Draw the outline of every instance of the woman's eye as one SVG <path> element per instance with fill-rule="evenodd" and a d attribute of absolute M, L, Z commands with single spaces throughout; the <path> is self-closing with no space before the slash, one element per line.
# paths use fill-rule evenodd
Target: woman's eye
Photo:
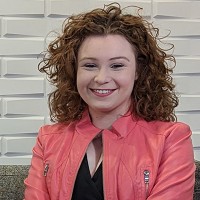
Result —
<path fill-rule="evenodd" d="M 119 69 L 125 65 L 121 64 L 114 64 L 110 66 L 112 67 L 111 68 L 115 69 Z"/>
<path fill-rule="evenodd" d="M 89 68 L 93 68 L 97 66 L 94 64 L 85 64 L 84 67 Z"/>

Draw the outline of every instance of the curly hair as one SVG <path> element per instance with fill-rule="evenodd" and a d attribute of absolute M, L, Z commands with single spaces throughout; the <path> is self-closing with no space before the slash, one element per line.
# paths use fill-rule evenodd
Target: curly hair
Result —
<path fill-rule="evenodd" d="M 98 8 L 86 13 L 82 13 L 77 15 L 73 15 L 66 19 L 63 24 L 63 31 L 54 41 L 50 43 L 47 50 L 38 66 L 39 70 L 46 73 L 51 84 L 57 88 L 49 95 L 49 104 L 51 121 L 56 122 L 69 122 L 81 118 L 83 111 L 87 106 L 77 91 L 76 78 L 77 80 L 77 56 L 79 48 L 86 37 L 96 35 L 118 34 L 126 38 L 129 43 L 134 47 L 136 56 L 136 68 L 138 77 L 134 85 L 131 98 L 132 98 L 131 111 L 133 115 L 148 121 L 158 120 L 165 121 L 176 121 L 174 109 L 178 104 L 178 99 L 174 91 L 175 85 L 173 84 L 171 75 L 176 62 L 172 54 L 167 54 L 166 52 L 173 49 L 172 43 L 169 49 L 163 49 L 158 45 L 162 38 L 159 37 L 159 29 L 154 27 L 153 25 L 138 14 L 134 15 L 126 13 L 123 13 L 124 9 L 123 10 L 117 2 L 106 6 L 102 9 Z M 171 68 L 169 62 L 173 64 Z"/>

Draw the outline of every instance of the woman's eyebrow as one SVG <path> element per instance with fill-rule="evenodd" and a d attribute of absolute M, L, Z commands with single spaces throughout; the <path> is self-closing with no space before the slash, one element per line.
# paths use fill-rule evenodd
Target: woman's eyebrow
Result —
<path fill-rule="evenodd" d="M 96 58 L 92 57 L 84 57 L 80 59 L 79 62 L 85 60 L 98 60 Z"/>
<path fill-rule="evenodd" d="M 129 63 L 130 61 L 127 57 L 123 56 L 118 56 L 116 57 L 110 58 L 109 60 L 123 59 L 127 60 Z"/>
<path fill-rule="evenodd" d="M 111 60 L 124 59 L 128 61 L 129 63 L 130 61 L 127 57 L 123 56 L 115 56 L 117 57 L 113 57 L 108 60 Z M 93 57 L 84 57 L 80 59 L 79 62 L 85 60 L 95 60 L 93 61 L 99 60 L 97 58 Z"/>

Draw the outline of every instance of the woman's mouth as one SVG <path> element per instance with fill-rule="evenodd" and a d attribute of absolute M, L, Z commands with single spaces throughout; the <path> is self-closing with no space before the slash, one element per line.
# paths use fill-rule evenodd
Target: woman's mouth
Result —
<path fill-rule="evenodd" d="M 94 94 L 98 96 L 105 96 L 109 95 L 115 91 L 115 89 L 91 89 Z"/>

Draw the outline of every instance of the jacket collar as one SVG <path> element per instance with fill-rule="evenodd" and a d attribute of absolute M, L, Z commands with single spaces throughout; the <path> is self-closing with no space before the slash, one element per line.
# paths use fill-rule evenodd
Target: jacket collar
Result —
<path fill-rule="evenodd" d="M 136 125 L 138 120 L 130 113 L 132 112 L 128 112 L 128 113 L 118 118 L 113 124 L 111 130 L 106 130 L 115 134 L 119 137 L 125 137 L 129 134 L 130 130 L 131 132 Z M 80 134 L 84 134 L 86 138 L 87 137 L 94 137 L 99 134 L 102 130 L 94 126 L 91 121 L 88 110 L 87 109 L 83 112 L 82 117 L 76 124 L 76 129 Z"/>
<path fill-rule="evenodd" d="M 120 137 L 126 137 L 135 127 L 137 123 L 137 119 L 130 113 L 132 112 L 128 112 L 128 113 L 120 117 L 113 123 L 111 131 L 115 133 Z"/>
<path fill-rule="evenodd" d="M 76 131 L 79 133 L 84 135 L 84 137 L 90 137 L 90 138 L 94 137 L 99 134 L 102 130 L 94 126 L 91 121 L 88 110 L 86 109 L 83 113 L 81 119 L 77 122 L 76 127 Z"/>

